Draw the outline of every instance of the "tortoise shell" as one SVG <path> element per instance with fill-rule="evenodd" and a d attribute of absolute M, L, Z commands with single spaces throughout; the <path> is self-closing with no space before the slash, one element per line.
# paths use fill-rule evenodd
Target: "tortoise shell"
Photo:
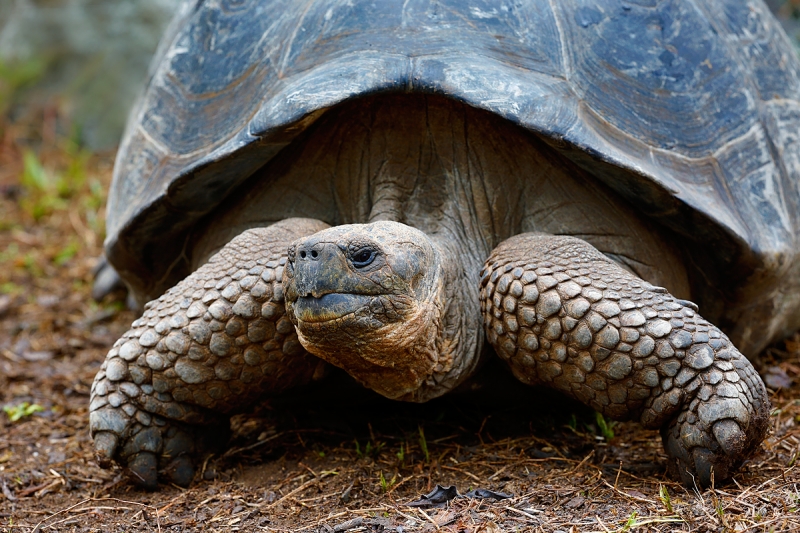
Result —
<path fill-rule="evenodd" d="M 183 273 L 181 246 L 192 227 L 329 108 L 348 100 L 376 93 L 422 93 L 443 95 L 498 115 L 534 133 L 617 192 L 639 210 L 676 234 L 707 285 L 705 316 L 717 319 L 746 353 L 752 354 L 770 341 L 800 326 L 800 63 L 788 39 L 762 2 L 754 0 L 633 0 L 608 2 L 529 0 L 420 0 L 370 2 L 358 0 L 217 0 L 184 3 L 159 46 L 145 90 L 131 114 L 115 167 L 108 207 L 106 254 L 113 265 L 139 297 L 155 298 Z"/>

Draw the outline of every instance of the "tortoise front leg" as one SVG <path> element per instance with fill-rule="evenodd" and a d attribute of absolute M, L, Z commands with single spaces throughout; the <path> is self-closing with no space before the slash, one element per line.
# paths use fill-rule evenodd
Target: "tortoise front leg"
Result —
<path fill-rule="evenodd" d="M 329 227 L 320 221 L 305 219 L 289 219 L 268 227 L 248 230 L 232 240 L 200 268 L 156 300 L 146 304 L 144 314 L 113 346 L 95 379 L 91 392 L 90 427 L 99 461 L 106 466 L 113 459 L 128 467 L 135 481 L 145 488 L 156 489 L 159 469 L 178 484 L 187 485 L 194 475 L 194 459 L 212 444 L 227 440 L 229 414 L 245 407 L 265 394 L 274 394 L 311 380 L 317 367 L 325 363 L 305 352 L 283 307 L 282 275 L 290 242 Z"/>
<path fill-rule="evenodd" d="M 665 289 L 653 286 L 626 271 L 584 241 L 570 237 L 523 234 L 504 241 L 494 250 L 481 274 L 481 303 L 487 338 L 520 381 L 531 384 L 545 384 L 566 393 L 613 419 L 638 418 L 646 428 L 660 428 L 665 448 L 670 457 L 669 470 L 689 485 L 709 486 L 713 478 L 724 480 L 755 448 L 765 437 L 770 404 L 762 381 L 750 363 L 717 328 L 699 316 L 693 303 L 674 298 Z"/>

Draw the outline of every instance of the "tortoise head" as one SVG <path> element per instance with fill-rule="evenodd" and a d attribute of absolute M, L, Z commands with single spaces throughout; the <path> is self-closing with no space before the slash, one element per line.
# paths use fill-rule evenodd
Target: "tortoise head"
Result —
<path fill-rule="evenodd" d="M 300 342 L 309 352 L 345 370 L 364 385 L 389 398 L 409 398 L 437 368 L 442 308 L 442 271 L 438 251 L 425 234 L 404 224 L 393 222 L 377 222 L 369 224 L 347 225 L 330 228 L 294 242 L 289 249 L 289 259 L 283 279 L 287 313 L 296 328 Z"/>

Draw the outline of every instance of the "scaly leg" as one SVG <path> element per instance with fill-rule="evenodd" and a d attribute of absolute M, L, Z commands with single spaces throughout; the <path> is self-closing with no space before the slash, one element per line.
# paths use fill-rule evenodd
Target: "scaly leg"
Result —
<path fill-rule="evenodd" d="M 694 304 L 674 298 L 665 289 L 653 286 L 624 270 L 587 243 L 576 238 L 524 233 L 504 241 L 492 252 L 481 275 L 481 303 L 487 337 L 502 359 L 506 360 L 517 378 L 526 383 L 548 385 L 566 393 L 613 419 L 638 419 L 646 428 L 661 428 L 662 439 L 670 459 L 669 470 L 689 485 L 708 486 L 714 477 L 721 482 L 760 444 L 766 433 L 770 404 L 762 381 L 750 363 L 717 328 L 698 315 Z"/>
<path fill-rule="evenodd" d="M 178 484 L 187 485 L 194 475 L 194 459 L 205 450 L 227 440 L 229 414 L 268 394 L 273 394 L 310 381 L 321 362 L 303 349 L 283 306 L 282 275 L 290 242 L 328 227 L 325 223 L 308 219 L 289 219 L 269 227 L 248 230 L 232 240 L 208 262 L 162 296 L 146 305 L 144 313 L 112 348 L 95 379 L 91 393 L 90 426 L 98 458 L 103 465 L 114 459 L 127 466 L 136 482 L 149 490 L 157 487 L 159 469 Z"/>

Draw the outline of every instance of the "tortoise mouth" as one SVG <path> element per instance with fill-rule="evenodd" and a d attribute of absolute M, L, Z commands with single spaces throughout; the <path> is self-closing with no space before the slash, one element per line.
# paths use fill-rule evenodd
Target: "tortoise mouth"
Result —
<path fill-rule="evenodd" d="M 374 296 L 349 293 L 329 293 L 320 297 L 306 296 L 298 297 L 293 304 L 293 313 L 299 321 L 310 323 L 323 323 L 342 318 L 368 306 Z"/>

